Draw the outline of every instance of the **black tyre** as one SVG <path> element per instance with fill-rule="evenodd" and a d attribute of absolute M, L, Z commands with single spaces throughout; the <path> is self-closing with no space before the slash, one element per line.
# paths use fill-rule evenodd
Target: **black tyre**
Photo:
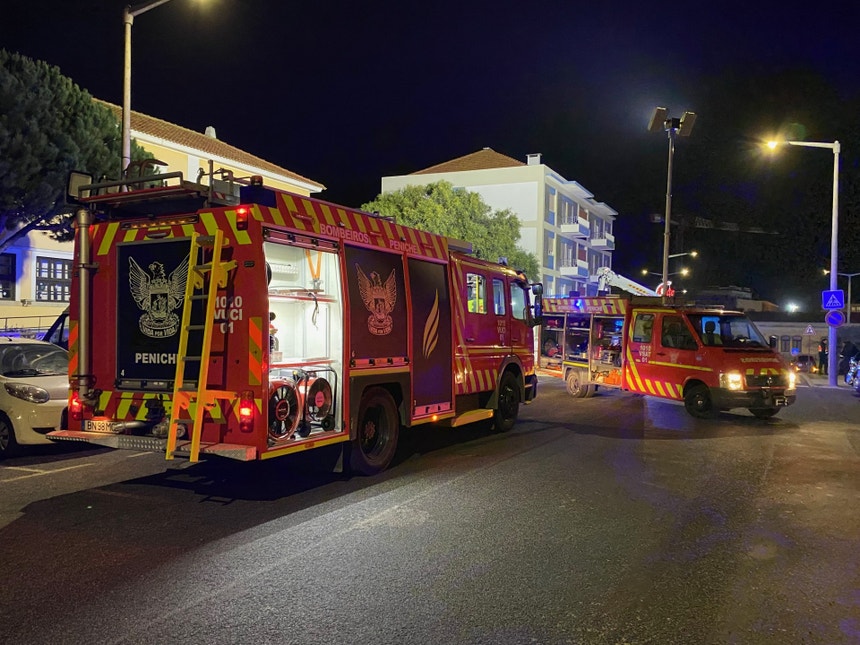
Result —
<path fill-rule="evenodd" d="M 760 419 L 765 419 L 770 418 L 774 416 L 778 413 L 780 408 L 751 408 L 750 411 L 754 416 Z"/>
<path fill-rule="evenodd" d="M 689 414 L 697 418 L 705 419 L 714 417 L 717 411 L 713 405 L 708 387 L 704 385 L 696 385 L 689 388 L 684 395 L 684 401 L 685 407 Z"/>
<path fill-rule="evenodd" d="M 499 390 L 497 406 L 494 411 L 493 422 L 494 429 L 498 432 L 507 432 L 512 429 L 518 417 L 520 401 L 520 391 L 519 384 L 515 376 L 509 372 L 505 372 L 502 377 L 499 386 Z"/>
<path fill-rule="evenodd" d="M 589 386 L 585 385 L 585 373 L 583 370 L 571 369 L 568 373 L 566 379 L 566 388 L 568 393 L 575 398 L 586 398 L 589 394 Z"/>
<path fill-rule="evenodd" d="M 10 422 L 5 417 L 0 419 L 0 458 L 13 456 L 19 453 L 20 448 L 15 437 L 13 428 Z"/>
<path fill-rule="evenodd" d="M 362 397 L 358 416 L 357 435 L 349 446 L 348 465 L 351 472 L 366 475 L 374 475 L 386 469 L 391 462 L 396 451 L 399 433 L 399 419 L 395 401 L 388 391 L 380 387 L 375 387 L 367 390 Z"/>

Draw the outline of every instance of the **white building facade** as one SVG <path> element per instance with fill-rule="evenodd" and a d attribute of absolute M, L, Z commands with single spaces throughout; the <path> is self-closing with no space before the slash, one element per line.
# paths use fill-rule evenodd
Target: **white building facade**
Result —
<path fill-rule="evenodd" d="M 541 154 L 529 154 L 525 163 L 487 148 L 480 151 L 406 175 L 382 177 L 382 193 L 395 192 L 410 185 L 425 185 L 444 180 L 459 188 L 480 194 L 484 202 L 495 210 L 510 209 L 519 219 L 521 226 L 520 248 L 537 256 L 542 266 L 541 280 L 546 295 L 597 295 L 597 269 L 611 266 L 615 243 L 613 227 L 617 212 L 604 203 L 595 201 L 593 195 L 575 181 L 566 179 L 541 162 Z"/>

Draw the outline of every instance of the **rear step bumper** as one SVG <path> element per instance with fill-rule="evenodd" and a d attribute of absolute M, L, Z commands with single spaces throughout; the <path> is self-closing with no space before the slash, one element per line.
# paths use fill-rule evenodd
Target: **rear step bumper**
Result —
<path fill-rule="evenodd" d="M 154 437 L 98 433 L 93 432 L 66 430 L 58 430 L 46 434 L 52 440 L 78 441 L 118 449 L 136 450 L 165 453 L 167 440 Z M 200 456 L 218 456 L 243 461 L 253 461 L 257 459 L 256 447 L 237 444 L 219 443 L 210 444 L 200 443 Z M 191 448 L 191 441 L 177 441 L 175 455 L 182 457 L 190 456 Z"/>

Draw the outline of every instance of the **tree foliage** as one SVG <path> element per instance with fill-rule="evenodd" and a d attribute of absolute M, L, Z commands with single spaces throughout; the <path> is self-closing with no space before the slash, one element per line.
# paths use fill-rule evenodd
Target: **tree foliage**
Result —
<path fill-rule="evenodd" d="M 71 211 L 63 200 L 69 173 L 73 170 L 87 172 L 97 178 L 118 176 L 121 152 L 120 125 L 109 109 L 94 102 L 91 95 L 62 74 L 57 67 L 0 49 L 0 223 L 0 249 L 31 230 L 46 230 L 57 239 L 71 239 Z M 132 158 L 147 156 L 137 145 Z"/>
<path fill-rule="evenodd" d="M 408 186 L 396 192 L 381 194 L 373 201 L 362 205 L 362 209 L 394 218 L 397 223 L 472 243 L 475 255 L 493 262 L 504 256 L 510 266 L 524 270 L 531 279 L 538 280 L 540 275 L 538 259 L 533 255 L 517 247 L 520 236 L 520 223 L 516 215 L 509 209 L 495 211 L 485 203 L 479 194 L 455 187 L 449 182 L 442 181 L 420 186 Z"/>

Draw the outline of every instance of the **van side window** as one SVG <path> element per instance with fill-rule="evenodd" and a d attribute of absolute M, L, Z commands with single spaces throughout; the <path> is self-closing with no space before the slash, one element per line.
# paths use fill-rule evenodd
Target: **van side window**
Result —
<path fill-rule="evenodd" d="M 639 314 L 635 317 L 632 342 L 643 342 L 647 343 L 651 341 L 654 322 L 654 314 Z"/>
<path fill-rule="evenodd" d="M 663 346 L 668 348 L 689 349 L 697 349 L 698 346 L 689 330 L 680 316 L 667 315 L 663 317 L 661 332 Z"/>
<path fill-rule="evenodd" d="M 474 313 L 487 313 L 486 296 L 486 278 L 481 275 L 473 273 L 466 273 L 468 311 Z"/>

